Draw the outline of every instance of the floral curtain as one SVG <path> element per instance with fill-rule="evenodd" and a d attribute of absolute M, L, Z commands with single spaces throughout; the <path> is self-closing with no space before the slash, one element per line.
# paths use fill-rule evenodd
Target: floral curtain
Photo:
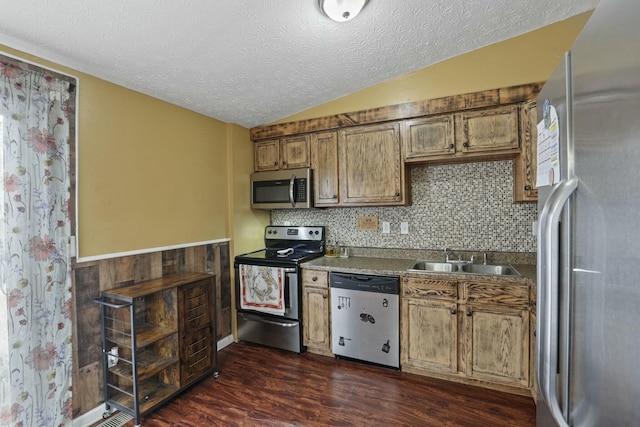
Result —
<path fill-rule="evenodd" d="M 59 74 L 0 55 L 0 126 L 1 130 L 0 171 L 3 181 L 3 206 L 0 210 L 0 272 L 2 281 L 0 292 L 0 426 L 52 426 L 71 425 L 72 411 L 71 388 L 72 362 L 72 304 L 69 241 L 71 233 L 70 190 L 71 185 L 70 138 L 75 128 L 73 83 L 71 78 L 61 78 Z"/>

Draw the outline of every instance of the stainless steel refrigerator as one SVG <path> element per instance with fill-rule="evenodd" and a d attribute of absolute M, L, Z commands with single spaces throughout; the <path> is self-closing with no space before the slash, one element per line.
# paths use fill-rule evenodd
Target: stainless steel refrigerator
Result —
<path fill-rule="evenodd" d="M 539 121 L 548 120 L 553 106 L 558 115 L 559 167 L 551 174 L 543 167 L 539 189 L 537 324 L 538 399 L 537 426 L 640 426 L 640 0 L 602 0 L 572 47 L 544 87 L 537 100 Z M 554 180 L 560 181 L 552 185 L 544 185 Z"/>

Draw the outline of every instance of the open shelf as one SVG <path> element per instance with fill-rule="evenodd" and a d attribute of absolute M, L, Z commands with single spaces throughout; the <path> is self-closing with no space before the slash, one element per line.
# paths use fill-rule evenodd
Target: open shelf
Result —
<path fill-rule="evenodd" d="M 178 362 L 178 359 L 165 356 L 149 350 L 139 353 L 136 360 L 138 367 L 138 378 L 140 382 L 150 377 L 168 367 Z M 109 372 L 122 377 L 130 379 L 133 377 L 131 361 L 120 360 L 117 365 L 109 368 Z"/>
<path fill-rule="evenodd" d="M 148 380 L 140 383 L 138 392 L 139 400 L 139 410 L 140 414 L 143 414 L 164 401 L 179 391 L 178 387 L 155 380 Z M 110 396 L 109 400 L 133 411 L 134 405 L 133 396 L 120 392 L 118 392 Z"/>

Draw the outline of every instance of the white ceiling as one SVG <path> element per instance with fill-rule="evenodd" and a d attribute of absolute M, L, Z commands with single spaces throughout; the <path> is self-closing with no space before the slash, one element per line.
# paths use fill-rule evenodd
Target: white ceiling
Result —
<path fill-rule="evenodd" d="M 220 120 L 250 128 L 282 118 L 390 79 L 475 49 L 501 41 L 594 8 L 597 0 L 371 0 L 359 16 L 346 23 L 335 23 L 320 13 L 314 0 L 2 0 L 0 16 L 0 43 Z"/>

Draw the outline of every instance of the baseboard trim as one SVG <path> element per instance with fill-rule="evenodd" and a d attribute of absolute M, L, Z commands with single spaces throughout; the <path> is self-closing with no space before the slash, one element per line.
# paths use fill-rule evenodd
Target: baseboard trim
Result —
<path fill-rule="evenodd" d="M 72 420 L 72 427 L 88 427 L 98 422 L 102 419 L 102 415 L 105 411 L 105 407 L 103 403 L 87 412 Z M 218 351 L 219 351 L 228 346 L 234 342 L 233 335 L 229 335 L 217 341 L 217 347 Z"/>

